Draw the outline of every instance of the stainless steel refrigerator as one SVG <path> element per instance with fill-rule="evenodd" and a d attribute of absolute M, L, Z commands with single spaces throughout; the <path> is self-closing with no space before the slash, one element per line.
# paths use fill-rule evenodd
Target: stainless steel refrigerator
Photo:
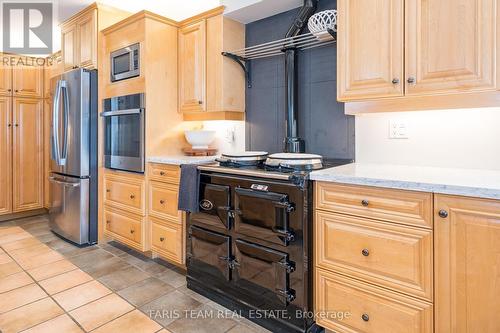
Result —
<path fill-rule="evenodd" d="M 98 115 L 97 104 L 97 74 L 95 70 L 76 69 L 51 79 L 51 89 L 53 96 L 51 131 L 51 173 L 49 177 L 51 201 L 51 206 L 49 211 L 50 225 L 51 230 L 62 237 L 78 245 L 93 244 L 97 242 L 97 124 Z"/>

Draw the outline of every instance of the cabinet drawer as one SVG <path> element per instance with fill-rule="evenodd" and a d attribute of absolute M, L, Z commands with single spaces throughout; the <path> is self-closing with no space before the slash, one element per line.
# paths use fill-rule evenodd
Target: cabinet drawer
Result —
<path fill-rule="evenodd" d="M 183 253 L 184 245 L 184 241 L 183 224 L 172 223 L 164 220 L 158 220 L 154 218 L 150 218 L 151 224 L 151 236 L 152 250 L 160 255 L 173 262 L 179 264 L 184 264 L 184 257 Z"/>
<path fill-rule="evenodd" d="M 428 300 L 432 300 L 433 280 L 432 232 L 428 230 L 397 225 L 389 223 L 383 223 L 367 219 L 338 214 L 315 211 L 315 248 L 317 266 L 326 269 L 334 271 Z"/>
<path fill-rule="evenodd" d="M 178 184 L 180 179 L 180 167 L 176 165 L 168 165 L 164 164 L 148 163 L 148 178 L 151 180 L 170 183 L 174 184 Z"/>
<path fill-rule="evenodd" d="M 431 304 L 408 297 L 342 276 L 319 269 L 315 270 L 315 311 L 318 315 L 317 324 L 336 332 L 346 332 L 353 333 L 357 332 L 376 333 L 380 332 L 389 333 L 398 333 L 402 332 L 413 333 L 429 333 L 433 331 L 433 310 Z"/>
<path fill-rule="evenodd" d="M 149 198 L 148 203 L 148 213 L 153 216 L 160 218 L 174 219 L 180 222 L 182 212 L 178 210 L 178 186 L 164 183 L 154 182 L 150 182 L 148 188 L 148 194 Z"/>
<path fill-rule="evenodd" d="M 104 203 L 110 206 L 123 209 L 136 214 L 143 216 L 145 211 L 144 188 L 144 180 L 131 176 L 126 176 L 111 174 L 105 174 L 104 187 Z"/>
<path fill-rule="evenodd" d="M 377 219 L 393 222 L 429 228 L 432 228 L 432 194 L 430 193 L 407 191 L 360 186 L 343 185 L 331 183 L 320 182 L 316 182 L 315 194 L 316 208 L 352 215 Z"/>
<path fill-rule="evenodd" d="M 143 244 L 143 224 L 142 217 L 124 212 L 120 212 L 112 208 L 104 206 L 104 226 L 105 230 L 110 236 L 115 237 L 120 241 L 121 241 L 136 248 L 142 248 Z"/>

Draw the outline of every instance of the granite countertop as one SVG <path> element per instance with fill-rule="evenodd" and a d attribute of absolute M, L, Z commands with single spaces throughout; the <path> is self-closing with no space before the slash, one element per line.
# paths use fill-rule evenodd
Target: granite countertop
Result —
<path fill-rule="evenodd" d="M 311 172 L 310 176 L 312 180 L 381 187 L 456 195 L 496 199 L 500 199 L 500 170 L 461 169 L 394 165 L 353 163 L 345 165 Z"/>
<path fill-rule="evenodd" d="M 166 164 L 174 165 L 189 164 L 206 164 L 214 162 L 218 156 L 194 156 L 172 155 L 168 155 L 164 156 L 156 156 L 147 158 L 147 162 Z"/>

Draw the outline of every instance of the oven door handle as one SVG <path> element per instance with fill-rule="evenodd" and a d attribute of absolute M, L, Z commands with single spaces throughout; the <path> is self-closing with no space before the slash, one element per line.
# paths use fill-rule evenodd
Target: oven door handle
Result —
<path fill-rule="evenodd" d="M 103 117 L 118 116 L 122 115 L 139 114 L 145 110 L 142 108 L 137 108 L 135 109 L 129 109 L 113 111 L 106 111 L 101 113 L 100 116 Z"/>

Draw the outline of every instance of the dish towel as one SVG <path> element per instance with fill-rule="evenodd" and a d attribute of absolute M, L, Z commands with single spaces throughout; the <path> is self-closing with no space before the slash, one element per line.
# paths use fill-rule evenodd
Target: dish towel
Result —
<path fill-rule="evenodd" d="M 200 177 L 198 169 L 196 164 L 184 164 L 180 166 L 181 170 L 180 182 L 179 187 L 179 192 L 178 209 L 184 211 L 188 212 L 193 213 L 199 212 L 199 197 Z"/>

